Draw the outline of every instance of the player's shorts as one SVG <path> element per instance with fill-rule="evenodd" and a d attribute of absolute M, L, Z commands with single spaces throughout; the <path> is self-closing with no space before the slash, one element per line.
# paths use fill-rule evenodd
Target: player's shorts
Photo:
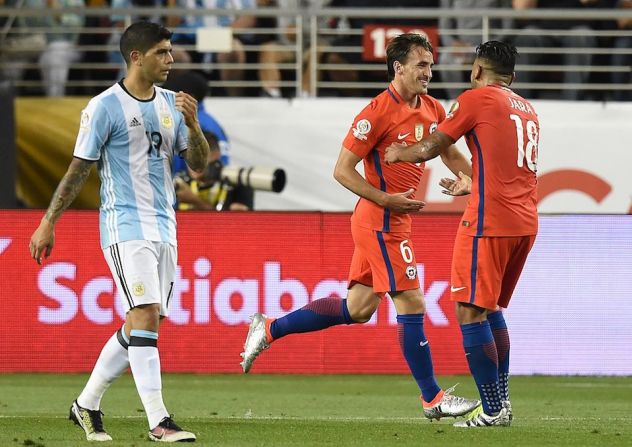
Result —
<path fill-rule="evenodd" d="M 177 248 L 169 243 L 139 240 L 116 243 L 102 250 L 117 286 L 126 313 L 131 309 L 140 305 L 153 304 L 160 304 L 160 316 L 167 316 L 169 301 L 172 297 L 177 265 Z"/>
<path fill-rule="evenodd" d="M 413 245 L 408 232 L 395 232 L 387 233 L 353 225 L 351 229 L 355 247 L 349 273 L 349 288 L 358 283 L 372 287 L 374 292 L 382 295 L 386 292 L 402 291 L 420 288 L 417 273 L 416 262 Z"/>
<path fill-rule="evenodd" d="M 453 251 L 451 278 L 451 300 L 470 304 L 491 310 L 496 310 L 499 306 L 505 309 L 508 305 L 530 250 L 535 240 L 535 235 L 511 237 L 476 237 L 457 233 Z"/>

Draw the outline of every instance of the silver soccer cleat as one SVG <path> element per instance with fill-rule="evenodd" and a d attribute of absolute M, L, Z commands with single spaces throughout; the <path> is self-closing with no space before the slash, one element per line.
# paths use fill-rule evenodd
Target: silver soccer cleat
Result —
<path fill-rule="evenodd" d="M 164 417 L 161 421 L 155 428 L 149 431 L 148 436 L 151 441 L 171 443 L 178 442 L 196 442 L 196 435 L 190 432 L 184 430 L 175 423 L 171 417 Z"/>
<path fill-rule="evenodd" d="M 476 399 L 468 399 L 450 394 L 454 391 L 456 385 L 444 391 L 444 395 L 438 403 L 432 406 L 425 406 L 427 405 L 424 401 L 423 410 L 424 416 L 429 419 L 436 419 L 438 420 L 443 417 L 455 417 L 462 416 L 472 411 L 480 405 L 480 401 Z"/>
<path fill-rule="evenodd" d="M 469 414 L 467 419 L 454 423 L 453 426 L 459 428 L 484 427 L 491 427 L 496 426 L 503 427 L 507 427 L 511 425 L 511 406 L 507 407 L 508 401 L 504 401 L 500 412 L 496 415 L 490 416 L 483 412 L 482 407 L 477 408 L 477 409 Z"/>
<path fill-rule="evenodd" d="M 241 354 L 243 361 L 240 363 L 243 369 L 244 373 L 248 373 L 250 370 L 254 361 L 263 350 L 267 349 L 271 346 L 267 341 L 266 329 L 265 328 L 267 316 L 261 313 L 255 313 L 251 318 L 248 334 L 244 344 L 244 350 Z"/>

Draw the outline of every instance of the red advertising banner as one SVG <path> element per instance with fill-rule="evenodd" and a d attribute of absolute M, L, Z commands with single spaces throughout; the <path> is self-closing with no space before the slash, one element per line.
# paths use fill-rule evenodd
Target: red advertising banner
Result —
<path fill-rule="evenodd" d="M 272 316 L 281 316 L 313 300 L 332 295 L 345 296 L 348 269 L 353 247 L 349 227 L 349 214 L 299 213 L 218 213 L 186 212 L 179 214 L 179 273 L 170 307 L 169 319 L 162 326 L 159 341 L 163 370 L 175 372 L 240 372 L 240 354 L 251 314 L 260 311 Z M 103 344 L 123 322 L 121 303 L 99 246 L 98 213 L 93 211 L 67 212 L 57 224 L 56 243 L 51 257 L 39 267 L 29 256 L 28 242 L 42 215 L 42 211 L 0 211 L 0 257 L 2 288 L 0 293 L 4 310 L 0 332 L 0 372 L 23 371 L 90 371 Z M 293 335 L 280 340 L 255 363 L 253 372 L 284 373 L 406 373 L 407 369 L 397 341 L 395 313 L 390 300 L 385 300 L 373 320 L 366 324 L 331 328 L 317 333 Z M 417 259 L 419 276 L 427 301 L 426 332 L 431 344 L 437 374 L 467 373 L 461 345 L 461 338 L 448 295 L 450 257 L 459 216 L 418 215 L 413 222 L 413 242 Z"/>

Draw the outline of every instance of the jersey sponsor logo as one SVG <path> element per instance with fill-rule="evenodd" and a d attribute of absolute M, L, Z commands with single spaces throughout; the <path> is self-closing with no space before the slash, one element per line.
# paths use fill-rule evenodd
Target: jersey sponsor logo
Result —
<path fill-rule="evenodd" d="M 366 135 L 370 132 L 371 128 L 371 124 L 369 120 L 363 119 L 356 123 L 356 127 L 352 130 L 354 137 L 358 139 L 363 141 L 367 139 Z"/>
<path fill-rule="evenodd" d="M 438 126 L 438 123 L 436 122 L 434 122 L 430 125 L 429 130 L 429 134 L 431 134 L 435 132 Z"/>
<path fill-rule="evenodd" d="M 135 296 L 143 296 L 145 293 L 145 287 L 143 283 L 141 282 L 137 282 L 132 285 L 132 291 Z"/>
<path fill-rule="evenodd" d="M 421 123 L 419 123 L 415 125 L 414 133 L 415 131 L 415 137 L 416 141 L 420 141 L 423 137 L 424 133 L 424 125 Z"/>
<path fill-rule="evenodd" d="M 173 127 L 173 120 L 171 116 L 166 114 L 165 114 L 161 116 L 160 120 L 161 126 L 167 129 L 169 129 Z"/>
<path fill-rule="evenodd" d="M 452 105 L 450 109 L 448 114 L 446 115 L 446 119 L 451 119 L 459 108 L 459 104 L 458 101 L 455 101 Z"/>
<path fill-rule="evenodd" d="M 457 287 L 451 286 L 451 292 L 456 292 L 466 289 L 466 287 L 465 286 Z"/>
<path fill-rule="evenodd" d="M 129 127 L 136 127 L 141 126 L 141 124 L 139 120 L 135 117 L 133 117 L 129 124 Z"/>
<path fill-rule="evenodd" d="M 397 139 L 399 140 L 402 140 L 406 138 L 409 134 L 410 136 L 410 132 L 404 134 L 398 133 Z"/>
<path fill-rule="evenodd" d="M 408 278 L 412 280 L 413 278 L 414 280 L 417 275 L 417 271 L 415 267 L 411 265 L 408 265 L 406 269 L 406 274 Z"/>

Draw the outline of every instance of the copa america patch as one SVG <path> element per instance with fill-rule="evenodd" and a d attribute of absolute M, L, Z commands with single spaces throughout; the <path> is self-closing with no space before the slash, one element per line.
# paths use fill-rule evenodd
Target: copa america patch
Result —
<path fill-rule="evenodd" d="M 406 269 L 406 274 L 409 279 L 415 279 L 417 275 L 417 271 L 415 267 L 411 265 L 408 265 Z"/>
<path fill-rule="evenodd" d="M 369 120 L 363 119 L 356 123 L 356 127 L 352 129 L 354 137 L 358 139 L 363 141 L 367 139 L 366 135 L 370 132 L 371 128 L 371 124 Z"/>

